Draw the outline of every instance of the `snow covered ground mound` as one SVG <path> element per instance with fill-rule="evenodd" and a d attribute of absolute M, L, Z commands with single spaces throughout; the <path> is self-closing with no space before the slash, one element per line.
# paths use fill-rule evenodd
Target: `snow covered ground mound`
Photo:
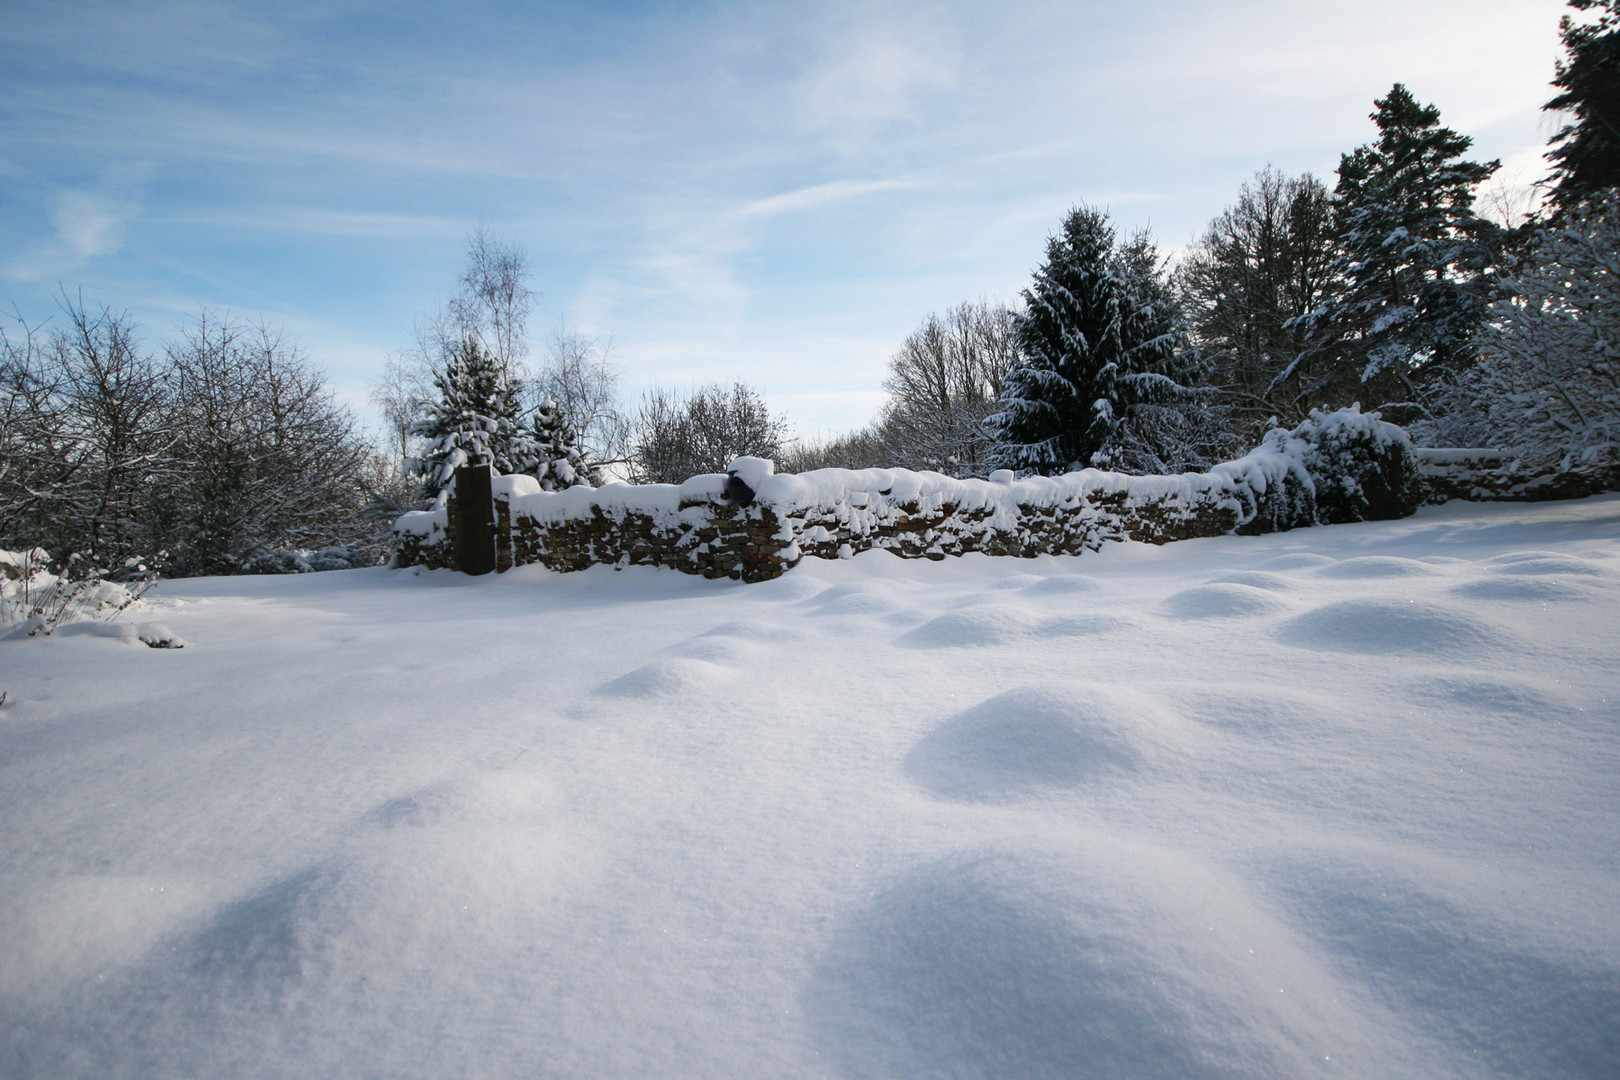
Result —
<path fill-rule="evenodd" d="M 556 575 L 532 566 L 489 578 L 382 570 L 167 582 L 148 598 L 183 651 L 127 647 L 127 637 L 85 633 L 0 640 L 0 1077 L 440 1077 L 1611 1078 L 1620 1044 L 1620 496 L 1573 503 L 1444 506 L 1403 521 L 1110 549 L 1083 557 L 907 562 L 877 551 L 748 586 L 641 568 Z"/>

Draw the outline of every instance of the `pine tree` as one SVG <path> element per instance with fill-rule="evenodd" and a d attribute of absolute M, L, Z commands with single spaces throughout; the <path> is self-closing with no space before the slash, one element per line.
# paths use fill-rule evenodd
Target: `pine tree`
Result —
<path fill-rule="evenodd" d="M 1023 364 L 1009 374 L 998 412 L 986 420 L 997 433 L 997 461 L 1002 467 L 1050 475 L 1087 465 L 1135 406 L 1174 400 L 1187 392 L 1174 376 L 1179 341 L 1172 298 L 1157 273 L 1157 254 L 1144 234 L 1116 249 L 1115 233 L 1105 212 L 1080 206 L 1069 213 L 1059 234 L 1048 240 L 1045 262 L 1024 294 L 1026 309 L 1018 318 L 1017 337 Z"/>
<path fill-rule="evenodd" d="M 593 474 L 580 447 L 577 435 L 566 421 L 556 401 L 548 397 L 535 409 L 529 428 L 513 445 L 514 470 L 536 476 L 543 490 L 556 491 L 580 484 L 593 484 Z"/>
<path fill-rule="evenodd" d="M 440 395 L 429 416 L 417 424 L 412 433 L 427 440 L 425 452 L 413 461 L 413 471 L 423 477 L 422 497 L 435 500 L 443 493 L 457 465 L 491 464 L 499 475 L 516 471 L 512 442 L 518 430 L 518 406 L 515 388 L 504 378 L 500 364 L 473 336 L 462 339 L 443 369 L 435 374 L 434 384 Z"/>
<path fill-rule="evenodd" d="M 1343 295 L 1314 312 L 1307 322 L 1329 366 L 1324 404 L 1343 405 L 1358 397 L 1397 401 L 1415 397 L 1414 380 L 1464 368 L 1473 356 L 1472 339 L 1492 298 L 1492 274 L 1500 241 L 1499 229 L 1473 213 L 1474 188 L 1498 169 L 1501 162 L 1479 163 L 1461 160 L 1473 140 L 1439 124 L 1439 109 L 1419 103 L 1403 85 L 1396 84 L 1371 115 L 1380 132 L 1378 141 L 1342 156 L 1335 196 L 1336 232 L 1342 253 L 1333 268 L 1347 281 Z"/>
<path fill-rule="evenodd" d="M 1583 11 L 1597 9 L 1601 12 L 1596 23 L 1579 24 L 1566 14 L 1559 25 L 1568 60 L 1558 62 L 1553 85 L 1563 91 L 1543 108 L 1571 113 L 1574 119 L 1554 136 L 1547 157 L 1553 162 L 1553 203 L 1561 215 L 1596 195 L 1620 187 L 1620 0 L 1570 0 L 1570 7 Z"/>

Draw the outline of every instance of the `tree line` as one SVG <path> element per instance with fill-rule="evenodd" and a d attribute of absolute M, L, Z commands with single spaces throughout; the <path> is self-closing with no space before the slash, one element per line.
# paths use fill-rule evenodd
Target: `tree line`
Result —
<path fill-rule="evenodd" d="M 1431 445 L 1480 445 L 1509 451 L 1527 467 L 1613 468 L 1620 464 L 1620 356 L 1616 356 L 1615 251 L 1620 248 L 1620 11 L 1615 0 L 1571 0 L 1571 8 L 1598 13 L 1595 21 L 1561 20 L 1564 47 L 1547 107 L 1569 117 L 1551 141 L 1544 210 L 1519 222 L 1489 220 L 1475 210 L 1481 187 L 1501 165 L 1467 159 L 1472 140 L 1441 124 L 1439 111 L 1398 84 L 1373 104 L 1376 139 L 1342 156 L 1333 189 L 1315 177 L 1262 169 L 1173 266 L 1144 232 L 1121 235 L 1102 208 L 1080 206 L 1068 213 L 1017 305 L 967 304 L 928 318 L 889 361 L 889 404 L 868 428 L 800 450 L 800 465 L 900 465 L 976 476 L 997 468 L 1048 474 L 1094 465 L 1134 473 L 1203 469 L 1253 444 L 1273 424 L 1292 424 L 1316 408 L 1374 407 Z"/>
<path fill-rule="evenodd" d="M 536 297 L 525 251 L 476 229 L 449 301 L 417 325 L 411 346 L 390 357 L 372 395 L 386 428 L 380 439 L 364 434 L 305 354 L 276 330 L 203 311 L 155 351 L 141 347 L 129 316 L 64 295 L 61 326 L 0 325 L 0 549 L 47 548 L 63 562 L 113 573 L 144 565 L 175 575 L 355 565 L 382 555 L 381 530 L 402 510 L 434 504 L 455 465 L 475 462 L 534 476 L 547 491 L 616 479 L 675 483 L 746 454 L 776 459 L 783 469 L 894 466 L 981 477 L 998 468 L 1051 474 L 1087 465 L 1148 474 L 1201 469 L 1251 447 L 1268 427 L 1353 403 L 1379 410 L 1431 445 L 1482 445 L 1510 451 L 1529 466 L 1610 469 L 1620 465 L 1620 342 L 1614 286 L 1620 255 L 1620 0 L 1569 0 L 1590 22 L 1565 16 L 1551 108 L 1568 119 L 1551 140 L 1545 207 L 1523 221 L 1491 221 L 1475 210 L 1481 188 L 1500 164 L 1468 160 L 1471 143 L 1399 83 L 1373 104 L 1374 140 L 1341 156 L 1335 184 L 1263 168 L 1173 266 L 1146 231 L 1121 233 L 1101 207 L 1077 206 L 1064 218 L 1018 303 L 966 302 L 925 318 L 889 359 L 882 412 L 864 429 L 820 441 L 791 440 L 786 420 L 743 380 L 621 398 L 611 342 L 560 328 L 534 357 L 528 325 Z"/>
<path fill-rule="evenodd" d="M 364 519 L 368 485 L 386 475 L 386 468 L 305 355 L 275 329 L 202 312 L 157 352 L 142 348 L 128 315 L 63 296 L 65 322 L 47 333 L 20 322 L 12 332 L 0 326 L 0 548 L 25 550 L 40 546 L 73 571 L 132 575 L 152 569 L 179 576 L 277 569 L 287 549 L 326 549 L 327 566 L 373 562 L 376 529 Z"/>

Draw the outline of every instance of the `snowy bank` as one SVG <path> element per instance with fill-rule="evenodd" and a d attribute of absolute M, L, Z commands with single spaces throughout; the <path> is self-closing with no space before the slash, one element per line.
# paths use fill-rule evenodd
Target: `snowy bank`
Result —
<path fill-rule="evenodd" d="M 1164 545 L 1112 544 L 1084 558 L 805 561 L 783 578 L 747 587 L 644 568 L 489 575 L 368 571 L 163 581 L 148 600 L 189 647 L 165 652 L 84 635 L 0 642 L 0 1077 L 435 1080 L 448 1077 L 1060 1080 L 1107 1077 L 1207 1080 L 1610 1080 L 1620 1057 L 1620 497 L 1532 505 L 1453 503 L 1402 520 Z"/>

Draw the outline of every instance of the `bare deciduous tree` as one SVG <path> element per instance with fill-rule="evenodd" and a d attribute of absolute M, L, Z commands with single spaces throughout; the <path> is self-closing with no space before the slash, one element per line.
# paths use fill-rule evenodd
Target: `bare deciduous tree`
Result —
<path fill-rule="evenodd" d="M 531 383 L 529 407 L 537 407 L 548 400 L 555 402 L 565 424 L 577 434 L 589 465 L 600 467 L 624 464 L 629 457 L 629 422 L 620 405 L 617 387 L 620 374 L 612 359 L 612 343 L 562 327 L 555 331 L 547 356 Z"/>
<path fill-rule="evenodd" d="M 382 375 L 372 387 L 369 399 L 383 417 L 387 452 L 393 457 L 395 474 L 403 474 L 403 461 L 412 455 L 414 445 L 412 431 L 420 418 L 425 415 L 433 400 L 432 368 L 420 362 L 418 353 L 408 352 L 387 356 Z"/>
<path fill-rule="evenodd" d="M 894 463 L 893 451 L 888 437 L 880 426 L 875 423 L 851 432 L 798 439 L 784 449 L 779 471 L 797 473 L 826 468 L 857 469 L 892 467 Z"/>
<path fill-rule="evenodd" d="M 314 547 L 340 538 L 357 523 L 367 450 L 346 410 L 336 404 L 321 375 L 310 366 L 306 357 L 277 331 L 264 324 L 246 325 L 203 311 L 166 353 L 177 392 L 177 450 L 186 467 L 175 489 L 175 569 L 186 574 L 240 571 L 261 553 L 279 547 Z"/>
<path fill-rule="evenodd" d="M 470 335 L 478 338 L 486 350 L 499 362 L 509 383 L 518 384 L 524 376 L 523 362 L 529 351 L 527 330 L 528 318 L 536 295 L 529 287 L 530 274 L 527 253 L 520 245 L 503 243 L 481 224 L 468 235 L 467 265 L 458 280 L 459 290 L 447 309 L 458 341 Z"/>
<path fill-rule="evenodd" d="M 877 427 L 889 449 L 889 465 L 938 470 L 961 476 L 985 475 L 990 469 L 989 459 L 994 440 L 983 421 L 995 408 L 1008 374 L 1019 362 L 1016 334 L 1016 313 L 1010 308 L 983 300 L 954 306 L 942 316 L 932 313 L 891 358 L 884 386 L 891 396 Z"/>
<path fill-rule="evenodd" d="M 678 483 L 697 474 L 723 472 L 738 455 L 776 459 L 781 455 L 788 436 L 785 420 L 772 414 L 760 394 L 739 381 L 728 388 L 717 383 L 701 387 L 685 397 L 659 388 L 646 392 L 632 421 L 632 476 L 638 483 Z"/>
<path fill-rule="evenodd" d="M 1225 389 L 1230 403 L 1255 434 L 1271 414 L 1301 420 L 1315 402 L 1297 377 L 1278 383 L 1278 378 L 1307 348 L 1311 339 L 1302 318 L 1319 307 L 1334 292 L 1338 281 L 1331 268 L 1337 254 L 1331 229 L 1329 193 L 1321 181 L 1308 174 L 1291 178 L 1268 166 L 1240 188 L 1237 202 L 1215 219 L 1176 270 L 1176 279 L 1196 343 L 1211 363 L 1210 382 Z"/>

